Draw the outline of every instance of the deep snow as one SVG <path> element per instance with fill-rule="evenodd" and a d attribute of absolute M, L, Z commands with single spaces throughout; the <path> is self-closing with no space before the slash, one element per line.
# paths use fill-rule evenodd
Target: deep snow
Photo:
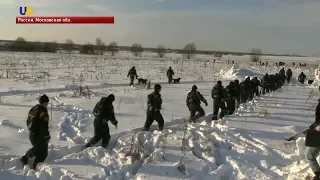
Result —
<path fill-rule="evenodd" d="M 302 137 L 296 143 L 284 141 L 284 138 L 301 131 L 314 121 L 314 111 L 319 94 L 317 85 L 299 85 L 295 79 L 281 90 L 255 99 L 241 106 L 234 115 L 228 116 L 218 123 L 207 121 L 211 119 L 212 103 L 210 95 L 212 87 L 218 79 L 222 79 L 225 86 L 231 80 L 237 79 L 241 80 L 246 76 L 262 76 L 266 73 L 274 73 L 280 70 L 274 66 L 261 67 L 249 62 L 247 56 L 227 56 L 213 63 L 211 56 L 198 55 L 196 60 L 182 62 L 179 54 L 168 54 L 165 60 L 157 58 L 155 54 L 146 53 L 141 57 L 136 58 L 127 53 L 121 53 L 114 57 L 59 54 L 31 53 L 0 53 L 2 77 L 8 74 L 9 78 L 0 79 L 1 114 L 0 137 L 0 178 L 7 179 L 114 179 L 134 179 L 138 180 L 149 179 L 159 180 L 164 179 L 224 180 L 241 179 L 301 179 L 309 168 L 304 159 L 304 141 Z M 36 172 L 27 168 L 18 167 L 17 159 L 30 147 L 25 122 L 28 110 L 37 102 L 37 97 L 43 93 L 49 94 L 52 104 L 49 108 L 51 117 L 50 128 L 52 138 L 48 157 Z M 100 98 L 111 93 L 116 94 L 115 109 L 119 124 L 117 129 L 110 125 L 112 140 L 107 150 L 97 146 L 81 151 L 81 147 L 93 134 L 93 118 L 91 112 L 94 105 Z M 153 132 L 139 132 L 145 121 L 146 95 L 152 91 L 138 85 L 134 88 L 128 86 L 127 72 L 132 65 L 136 66 L 139 76 L 150 79 L 153 84 L 159 82 L 162 86 L 163 108 L 162 112 L 166 122 L 164 132 L 157 131 L 155 123 Z M 185 105 L 186 95 L 193 84 L 197 84 L 199 90 L 209 102 L 209 106 L 204 108 L 207 113 L 207 117 L 201 118 L 197 124 L 187 124 L 188 110 Z M 292 62 L 303 61 L 308 63 L 307 67 L 291 67 L 295 78 L 302 71 L 312 80 L 317 62 L 315 58 L 263 57 L 263 60 Z M 84 78 L 83 85 L 88 87 L 95 94 L 89 98 L 74 96 L 74 90 L 80 82 L 81 73 Z M 173 68 L 177 77 L 182 77 L 181 83 L 167 85 L 165 73 L 169 65 Z M 236 60 L 236 65 L 226 64 L 227 60 Z"/>

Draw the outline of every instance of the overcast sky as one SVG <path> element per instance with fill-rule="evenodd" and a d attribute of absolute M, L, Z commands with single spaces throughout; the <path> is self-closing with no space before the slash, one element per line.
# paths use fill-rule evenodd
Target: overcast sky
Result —
<path fill-rule="evenodd" d="M 23 36 L 28 40 L 53 41 L 63 42 L 69 37 L 77 43 L 94 42 L 97 36 L 107 42 L 116 41 L 121 45 L 130 45 L 136 42 L 146 47 L 155 47 L 161 44 L 171 48 L 183 48 L 186 43 L 195 42 L 197 49 L 203 50 L 248 51 L 255 47 L 260 48 L 266 53 L 283 53 L 313 55 L 320 54 L 320 0 L 0 0 L 0 39 L 14 39 L 19 36 Z M 15 17 L 19 15 L 19 6 L 32 6 L 35 15 L 51 15 L 55 16 L 68 15 L 86 15 L 91 16 L 96 15 L 115 16 L 115 24 L 111 25 L 15 25 Z"/>

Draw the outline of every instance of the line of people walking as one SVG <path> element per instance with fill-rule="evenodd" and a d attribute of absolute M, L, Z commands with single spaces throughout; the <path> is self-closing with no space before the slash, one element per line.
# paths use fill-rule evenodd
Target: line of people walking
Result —
<path fill-rule="evenodd" d="M 260 96 L 259 86 L 262 88 L 262 94 L 274 91 L 280 88 L 285 84 L 285 80 L 290 81 L 292 74 L 291 75 L 287 73 L 287 79 L 283 74 L 283 69 L 279 74 L 271 75 L 266 74 L 261 81 L 256 77 L 251 78 L 247 76 L 241 83 L 237 80 L 232 81 L 224 88 L 221 81 L 217 81 L 211 92 L 211 96 L 213 100 L 213 115 L 212 120 L 217 120 L 219 110 L 221 110 L 219 118 L 223 118 L 226 114 L 230 115 L 234 113 L 235 109 L 239 107 L 240 103 L 245 103 L 252 100 L 256 96 Z M 28 164 L 29 159 L 35 157 L 35 160 L 31 168 L 36 169 L 37 165 L 45 160 L 48 154 L 48 144 L 51 138 L 49 131 L 49 117 L 47 108 L 49 101 L 49 96 L 43 95 L 39 98 L 39 103 L 30 110 L 28 114 L 27 124 L 29 132 L 29 138 L 33 147 L 27 151 L 25 155 L 20 160 L 23 165 Z M 111 137 L 108 124 L 109 120 L 117 129 L 118 122 L 115 116 L 113 104 L 115 100 L 115 95 L 111 94 L 107 97 L 101 98 L 94 108 L 93 113 L 95 118 L 94 121 L 94 136 L 88 143 L 84 145 L 84 149 L 92 146 L 101 140 L 103 140 L 101 146 L 106 148 L 108 145 Z M 161 111 L 163 102 L 161 96 L 161 84 L 154 84 L 154 91 L 148 95 L 146 114 L 146 120 L 142 131 L 149 131 L 150 127 L 154 121 L 157 121 L 158 127 L 160 131 L 164 129 L 164 120 Z M 201 106 L 201 101 L 208 107 L 208 102 L 198 90 L 197 86 L 193 85 L 191 91 L 187 94 L 186 104 L 190 112 L 190 121 L 193 122 L 206 114 Z"/>
<path fill-rule="evenodd" d="M 282 68 L 279 73 L 274 74 L 270 75 L 269 74 L 265 74 L 261 81 L 256 77 L 251 78 L 247 77 L 240 83 L 237 79 L 231 82 L 225 87 L 223 86 L 221 81 L 217 81 L 217 84 L 213 88 L 211 92 L 211 96 L 213 100 L 213 113 L 212 120 L 217 120 L 222 118 L 226 115 L 230 115 L 234 113 L 236 108 L 240 108 L 239 107 L 241 103 L 245 103 L 252 100 L 256 96 L 260 96 L 260 94 L 270 93 L 279 89 L 284 85 L 287 80 L 288 84 L 291 80 L 292 74 L 291 68 L 287 70 L 286 76 Z M 201 101 L 208 107 L 208 102 L 198 90 L 197 92 L 197 86 L 193 85 L 191 91 L 187 94 L 186 104 L 190 112 L 190 122 L 194 122 L 199 118 L 205 115 L 205 112 L 201 106 Z M 219 109 L 221 114 L 218 116 Z M 262 92 L 259 90 L 262 89 Z"/>

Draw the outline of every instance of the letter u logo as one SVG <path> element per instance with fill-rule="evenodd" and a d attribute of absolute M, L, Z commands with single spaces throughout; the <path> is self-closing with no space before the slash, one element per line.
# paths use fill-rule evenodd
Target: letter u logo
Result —
<path fill-rule="evenodd" d="M 26 15 L 27 9 L 27 7 L 20 7 L 20 15 Z"/>

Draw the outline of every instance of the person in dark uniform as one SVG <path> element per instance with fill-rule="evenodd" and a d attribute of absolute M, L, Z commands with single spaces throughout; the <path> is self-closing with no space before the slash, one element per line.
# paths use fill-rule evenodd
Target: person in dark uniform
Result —
<path fill-rule="evenodd" d="M 320 167 L 317 159 L 318 155 L 319 157 L 320 147 L 306 147 L 305 156 L 308 161 L 310 167 L 314 174 L 313 180 L 320 180 Z M 308 129 L 313 130 L 320 132 L 320 97 L 318 100 L 318 105 L 316 106 L 315 115 L 315 121 L 314 123 L 310 125 Z M 318 139 L 316 138 L 313 140 L 317 141 Z M 310 137 L 309 137 L 307 138 L 312 138 Z M 305 133 L 306 129 L 304 132 Z"/>
<path fill-rule="evenodd" d="M 255 86 L 250 79 L 250 77 L 247 77 L 245 80 L 246 88 L 248 91 L 247 90 L 248 94 L 248 99 L 246 100 L 251 101 L 252 101 L 254 96 L 254 91 L 255 87 L 253 86 Z"/>
<path fill-rule="evenodd" d="M 241 94 L 241 90 L 239 80 L 234 80 L 235 93 L 237 105 L 236 106 L 238 109 L 240 106 L 240 105 L 241 101 L 240 103 L 241 97 L 240 99 Z"/>
<path fill-rule="evenodd" d="M 261 82 L 262 86 L 262 94 L 269 93 L 270 91 L 270 79 L 268 74 L 264 74 L 266 75 L 263 77 Z"/>
<path fill-rule="evenodd" d="M 230 115 L 234 113 L 235 109 L 236 92 L 235 85 L 234 87 L 234 83 L 232 80 L 227 87 L 226 85 L 226 95 L 227 93 L 226 101 L 227 107 L 226 107 L 228 115 Z"/>
<path fill-rule="evenodd" d="M 129 71 L 127 77 L 130 77 L 130 86 L 134 85 L 134 79 L 138 77 L 137 74 L 135 67 L 134 65 Z"/>
<path fill-rule="evenodd" d="M 277 73 L 273 75 L 272 78 L 274 82 L 275 86 L 275 90 L 278 90 L 279 89 L 281 84 L 280 75 Z"/>
<path fill-rule="evenodd" d="M 154 87 L 154 92 L 148 95 L 147 110 L 146 114 L 147 114 L 146 122 L 145 123 L 144 127 L 144 131 L 149 131 L 150 127 L 152 124 L 154 120 L 158 122 L 158 126 L 160 131 L 162 131 L 164 127 L 164 121 L 161 112 L 160 112 L 162 104 L 162 100 L 160 92 L 161 92 L 161 87 L 159 84 L 155 84 Z"/>
<path fill-rule="evenodd" d="M 173 79 L 174 72 L 170 66 L 167 72 L 168 82 L 170 85 Z"/>
<path fill-rule="evenodd" d="M 270 91 L 273 92 L 277 89 L 276 86 L 275 79 L 275 75 L 271 74 L 269 77 L 270 87 Z"/>
<path fill-rule="evenodd" d="M 302 71 L 298 78 L 298 81 L 302 84 L 304 84 L 305 78 L 306 80 L 306 76 Z"/>
<path fill-rule="evenodd" d="M 51 137 L 50 138 L 49 127 L 49 117 L 47 108 L 49 101 L 49 100 L 48 96 L 44 94 L 39 99 L 39 104 L 31 108 L 28 114 L 27 122 L 27 126 L 29 131 L 29 139 L 32 145 L 32 148 L 28 150 L 24 156 L 20 159 L 23 165 L 27 165 L 29 159 L 35 157 L 35 159 L 32 165 L 33 166 L 29 168 L 35 169 L 38 163 L 44 162 L 48 155 L 48 144 Z"/>
<path fill-rule="evenodd" d="M 279 72 L 280 75 L 285 75 L 285 69 L 283 67 Z"/>
<path fill-rule="evenodd" d="M 213 101 L 213 115 L 212 120 L 216 120 L 218 119 L 218 115 L 219 109 L 221 109 L 220 116 L 220 118 L 223 118 L 225 114 L 226 109 L 224 100 L 226 96 L 226 93 L 221 81 L 217 81 L 217 84 L 213 87 L 211 95 L 212 95 Z"/>
<path fill-rule="evenodd" d="M 260 88 L 262 86 L 260 82 L 257 77 L 254 77 L 251 81 L 253 85 L 253 91 L 255 96 L 260 96 L 259 86 Z"/>
<path fill-rule="evenodd" d="M 286 76 L 282 74 L 278 74 L 276 77 L 278 78 L 276 78 L 278 85 L 278 89 L 283 88 L 281 87 L 285 84 L 286 78 Z"/>
<path fill-rule="evenodd" d="M 290 83 L 291 78 L 293 74 L 291 69 L 289 68 L 286 72 L 287 82 Z"/>
<path fill-rule="evenodd" d="M 205 115 L 205 112 L 201 106 L 201 100 L 207 107 L 208 105 L 206 98 L 205 100 L 202 94 L 198 91 L 197 92 L 197 87 L 198 86 L 194 85 L 192 86 L 192 90 L 188 93 L 186 101 L 186 104 L 189 109 L 190 113 L 190 122 L 193 122 L 197 119 Z M 198 113 L 197 115 L 195 114 Z"/>
<path fill-rule="evenodd" d="M 251 89 L 251 86 L 250 77 L 246 77 L 245 80 L 240 83 L 241 95 L 241 103 L 245 103 L 249 100 L 251 91 L 250 87 Z"/>
<path fill-rule="evenodd" d="M 101 99 L 96 105 L 93 111 L 94 117 L 95 115 L 94 124 L 94 137 L 85 145 L 85 149 L 94 145 L 102 139 L 102 144 L 100 145 L 106 149 L 108 145 L 111 137 L 110 134 L 108 122 L 109 120 L 117 129 L 118 122 L 115 117 L 113 103 L 115 99 L 115 95 L 111 94 L 107 97 L 102 97 Z"/>

